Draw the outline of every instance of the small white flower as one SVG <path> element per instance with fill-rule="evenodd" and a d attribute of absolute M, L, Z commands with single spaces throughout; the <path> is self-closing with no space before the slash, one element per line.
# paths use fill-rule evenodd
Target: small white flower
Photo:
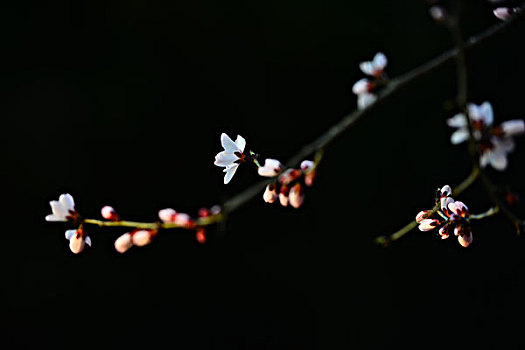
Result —
<path fill-rule="evenodd" d="M 45 221 L 68 221 L 73 219 L 77 214 L 75 210 L 75 204 L 73 198 L 70 194 L 62 194 L 57 201 L 50 201 L 50 205 L 52 210 L 52 214 L 46 216 Z"/>
<path fill-rule="evenodd" d="M 258 174 L 262 176 L 269 177 L 274 177 L 278 175 L 283 169 L 283 166 L 280 161 L 279 161 L 275 159 L 265 159 L 265 163 L 264 166 L 258 168 Z"/>
<path fill-rule="evenodd" d="M 490 164 L 493 168 L 497 170 L 502 171 L 506 169 L 508 165 L 507 154 L 513 151 L 515 146 L 513 139 L 509 138 L 505 138 L 501 139 L 497 137 L 491 137 L 490 147 L 485 148 L 482 152 L 480 158 L 480 166 L 483 168 Z"/>
<path fill-rule="evenodd" d="M 76 254 L 80 253 L 84 248 L 86 244 L 91 247 L 91 240 L 89 236 L 84 232 L 82 228 L 77 229 L 73 229 L 65 231 L 65 237 L 70 241 L 69 246 L 71 251 Z"/>
<path fill-rule="evenodd" d="M 388 62 L 386 57 L 382 52 L 377 52 L 372 61 L 361 62 L 359 66 L 362 72 L 368 75 L 372 76 L 377 77 L 381 75 Z"/>
<path fill-rule="evenodd" d="M 474 137 L 478 142 L 481 138 L 484 130 L 491 126 L 493 123 L 494 117 L 491 103 L 486 101 L 479 106 L 471 103 L 467 104 L 467 109 L 469 116 Z M 469 134 L 467 120 L 463 113 L 459 113 L 447 120 L 447 125 L 458 129 L 451 135 L 451 144 L 458 144 L 468 140 Z"/>
<path fill-rule="evenodd" d="M 226 173 L 224 179 L 224 184 L 228 184 L 235 173 L 240 163 L 243 159 L 244 155 L 243 153 L 245 148 L 246 142 L 244 138 L 238 135 L 234 143 L 231 138 L 227 134 L 223 133 L 221 135 L 221 143 L 224 149 L 224 150 L 216 155 L 214 164 L 221 167 L 225 167 L 224 172 Z"/>

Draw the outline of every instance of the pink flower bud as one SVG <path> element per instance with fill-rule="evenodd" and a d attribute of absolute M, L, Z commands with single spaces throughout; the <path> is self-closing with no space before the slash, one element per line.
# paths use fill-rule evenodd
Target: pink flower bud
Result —
<path fill-rule="evenodd" d="M 425 211 L 421 211 L 417 214 L 416 219 L 415 219 L 418 224 L 421 223 L 422 220 L 427 218 L 431 213 L 433 211 L 429 210 L 423 210 Z"/>
<path fill-rule="evenodd" d="M 280 193 L 279 196 L 279 200 L 281 205 L 284 206 L 288 206 L 289 202 L 289 199 L 287 195 L 283 193 Z"/>
<path fill-rule="evenodd" d="M 134 246 L 144 246 L 150 243 L 151 243 L 153 236 L 152 231 L 148 230 L 139 230 L 132 233 L 131 240 Z"/>
<path fill-rule="evenodd" d="M 458 235 L 458 241 L 461 246 L 466 247 L 467 247 L 472 243 L 473 239 L 472 233 L 469 228 L 468 232 L 466 232 L 463 234 Z"/>
<path fill-rule="evenodd" d="M 124 253 L 125 252 L 133 246 L 132 239 L 132 235 L 128 232 L 117 238 L 117 239 L 114 244 L 115 249 L 120 253 Z"/>
<path fill-rule="evenodd" d="M 165 223 L 173 223 L 177 214 L 177 213 L 174 209 L 170 208 L 166 208 L 168 209 L 163 209 L 159 211 L 158 215 L 162 222 L 163 221 Z"/>
<path fill-rule="evenodd" d="M 442 6 L 436 5 L 430 7 L 429 12 L 430 16 L 437 22 L 441 22 L 445 20 L 446 18 L 446 13 L 445 9 Z"/>
<path fill-rule="evenodd" d="M 211 214 L 209 209 L 204 207 L 202 208 L 200 208 L 198 212 L 198 216 L 201 217 L 207 217 Z"/>
<path fill-rule="evenodd" d="M 275 183 L 273 183 L 268 185 L 267 185 L 264 193 L 263 196 L 264 201 L 268 203 L 272 203 L 275 202 L 278 197 L 277 190 L 276 192 L 276 187 Z"/>
<path fill-rule="evenodd" d="M 196 235 L 196 239 L 199 243 L 204 244 L 206 241 L 206 232 L 204 228 L 200 228 L 202 229 L 197 230 Z"/>
<path fill-rule="evenodd" d="M 441 198 L 450 196 L 452 194 L 452 190 L 450 186 L 448 185 L 446 185 L 442 187 L 440 191 L 441 191 Z"/>
<path fill-rule="evenodd" d="M 189 215 L 184 213 L 177 213 L 173 221 L 174 224 L 184 227 L 191 227 L 193 223 L 193 221 Z"/>
<path fill-rule="evenodd" d="M 440 223 L 439 220 L 435 219 L 423 219 L 420 223 L 418 227 L 420 231 L 428 231 L 432 230 L 437 227 Z"/>
<path fill-rule="evenodd" d="M 274 177 L 278 175 L 283 169 L 283 166 L 278 160 L 274 159 L 265 159 L 265 163 L 264 166 L 258 168 L 258 171 L 259 175 L 267 177 Z"/>
<path fill-rule="evenodd" d="M 515 9 L 506 7 L 499 7 L 495 9 L 494 8 L 493 13 L 495 16 L 496 17 L 501 20 L 507 20 L 511 15 L 515 13 Z"/>
<path fill-rule="evenodd" d="M 297 209 L 298 208 L 303 204 L 304 200 L 304 192 L 302 188 L 301 184 L 297 183 L 290 189 L 289 196 L 289 202 L 291 206 Z"/>
<path fill-rule="evenodd" d="M 119 219 L 119 217 L 117 213 L 112 206 L 105 206 L 101 209 L 101 213 L 102 217 L 108 220 L 113 221 L 118 221 Z"/>

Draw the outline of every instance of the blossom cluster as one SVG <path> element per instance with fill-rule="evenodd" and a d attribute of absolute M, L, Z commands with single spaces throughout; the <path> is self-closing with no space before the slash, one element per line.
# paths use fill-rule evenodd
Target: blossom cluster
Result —
<path fill-rule="evenodd" d="M 378 52 L 371 61 L 365 61 L 360 63 L 359 66 L 360 70 L 365 74 L 369 76 L 369 78 L 362 78 L 355 83 L 352 88 L 352 92 L 357 95 L 358 101 L 357 100 L 358 109 L 363 109 L 375 102 L 377 98 L 374 92 L 375 92 L 381 87 L 385 85 L 387 81 L 386 75 L 384 71 L 388 62 L 386 57 L 382 52 Z"/>
<path fill-rule="evenodd" d="M 278 178 L 267 186 L 263 195 L 264 202 L 273 203 L 278 199 L 282 206 L 291 206 L 298 209 L 304 203 L 304 186 L 312 186 L 315 175 L 315 162 L 308 160 L 304 160 L 300 165 L 300 169 L 289 168 L 285 170 L 284 166 L 278 159 L 266 158 L 262 167 L 258 160 L 258 155 L 253 152 L 245 153 L 246 141 L 242 136 L 238 135 L 235 142 L 226 134 L 224 132 L 221 136 L 221 145 L 225 149 L 216 155 L 214 165 L 224 167 L 225 176 L 224 181 L 225 184 L 229 183 L 241 163 L 249 161 L 253 162 L 257 167 L 258 174 L 263 177 Z"/>
<path fill-rule="evenodd" d="M 436 196 L 436 207 L 432 210 L 424 210 L 419 212 L 416 217 L 416 221 L 419 225 L 418 227 L 420 231 L 430 231 L 439 228 L 438 232 L 442 239 L 447 239 L 452 231 L 457 238 L 461 246 L 468 247 L 473 241 L 469 218 L 469 212 L 468 208 L 463 202 L 454 200 L 451 196 L 452 190 L 449 185 L 446 185 L 437 191 Z"/>
<path fill-rule="evenodd" d="M 457 129 L 452 134 L 450 139 L 452 144 L 458 144 L 468 140 L 471 132 L 476 143 L 480 156 L 479 162 L 481 167 L 485 167 L 490 164 L 493 168 L 501 171 L 506 169 L 508 165 L 507 154 L 513 151 L 515 147 L 513 137 L 521 135 L 525 133 L 525 122 L 522 120 L 512 120 L 506 121 L 497 126 L 493 126 L 494 118 L 493 108 L 490 102 L 486 101 L 479 105 L 471 103 L 467 104 L 468 121 L 470 119 L 470 126 L 465 115 L 461 112 L 446 120 L 449 126 Z"/>
<path fill-rule="evenodd" d="M 171 208 L 159 210 L 158 214 L 160 221 L 158 224 L 152 224 L 154 228 L 137 228 L 118 237 L 113 245 L 120 254 L 125 252 L 134 246 L 141 247 L 149 244 L 157 237 L 159 230 L 163 228 L 167 225 L 195 231 L 196 240 L 200 243 L 206 243 L 206 231 L 204 227 L 198 224 L 198 221 L 185 213 L 178 212 Z M 66 230 L 65 236 L 69 243 L 70 250 L 76 254 L 82 252 L 86 246 L 92 246 L 91 238 L 88 236 L 84 226 L 85 221 L 76 210 L 73 197 L 69 194 L 62 194 L 57 201 L 51 201 L 50 203 L 52 214 L 46 216 L 46 221 L 57 222 L 71 222 L 79 227 L 76 229 L 72 229 Z M 117 223 L 120 222 L 120 217 L 113 207 L 109 206 L 104 206 L 101 210 L 101 214 L 104 219 Z M 214 206 L 210 208 L 201 208 L 198 213 L 198 218 L 203 218 L 215 215 L 219 215 L 221 210 L 219 206 Z"/>

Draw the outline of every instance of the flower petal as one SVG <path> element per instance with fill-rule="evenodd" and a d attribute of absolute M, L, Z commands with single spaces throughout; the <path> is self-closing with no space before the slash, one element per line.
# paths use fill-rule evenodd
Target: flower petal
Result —
<path fill-rule="evenodd" d="M 120 253 L 124 253 L 125 252 L 132 247 L 133 244 L 131 238 L 131 234 L 128 232 L 117 238 L 117 239 L 114 244 L 115 249 Z"/>
<path fill-rule="evenodd" d="M 237 160 L 240 158 L 234 154 L 226 151 L 222 151 L 215 156 L 215 160 L 214 165 L 224 167 L 228 166 L 232 164 Z"/>
<path fill-rule="evenodd" d="M 225 150 L 226 151 L 230 153 L 231 153 L 235 152 L 239 150 L 237 146 L 233 141 L 227 134 L 223 133 L 221 135 L 221 144 Z"/>
<path fill-rule="evenodd" d="M 373 59 L 373 65 L 375 70 L 380 70 L 382 71 L 386 66 L 388 61 L 386 56 L 381 52 L 377 52 Z"/>
<path fill-rule="evenodd" d="M 244 138 L 242 136 L 238 135 L 235 141 L 236 146 L 237 146 L 241 153 L 244 152 L 245 146 L 246 146 L 246 142 Z"/>
<path fill-rule="evenodd" d="M 62 194 L 59 198 L 59 202 L 62 206 L 64 211 L 69 215 L 69 211 L 71 210 L 75 210 L 75 204 L 73 198 L 70 194 Z"/>
<path fill-rule="evenodd" d="M 363 93 L 358 95 L 358 103 L 357 101 L 358 109 L 362 110 L 363 109 L 364 109 L 375 102 L 377 99 L 377 98 L 374 94 L 368 93 Z"/>
<path fill-rule="evenodd" d="M 369 92 L 369 80 L 365 78 L 359 80 L 355 83 L 354 84 L 352 88 L 352 92 L 357 95 Z"/>
<path fill-rule="evenodd" d="M 85 244 L 87 244 L 90 248 L 92 245 L 91 238 L 88 236 L 85 238 Z"/>
<path fill-rule="evenodd" d="M 77 230 L 73 229 L 69 229 L 71 230 L 66 230 L 65 233 L 65 238 L 68 240 L 70 240 L 72 236 L 76 234 L 77 232 Z"/>
<path fill-rule="evenodd" d="M 224 184 L 228 184 L 231 180 L 235 173 L 238 167 L 238 164 L 233 164 L 225 169 L 224 171 L 226 172 L 224 179 Z"/>
<path fill-rule="evenodd" d="M 63 206 L 57 201 L 50 201 L 50 205 L 52 210 L 53 215 L 56 216 L 59 221 L 67 221 L 65 218 L 67 214 L 67 211 L 65 211 Z"/>
<path fill-rule="evenodd" d="M 458 128 L 466 128 L 467 126 L 467 121 L 464 114 L 463 113 L 459 113 L 448 119 L 447 120 L 447 125 L 451 127 Z"/>
<path fill-rule="evenodd" d="M 461 128 L 457 130 L 451 135 L 451 143 L 455 145 L 463 142 L 467 140 L 468 140 L 469 136 L 468 130 L 466 129 Z"/>
<path fill-rule="evenodd" d="M 482 120 L 484 121 L 486 126 L 490 126 L 493 124 L 494 116 L 493 109 L 491 103 L 487 101 L 484 101 L 479 107 L 479 108 L 481 115 Z"/>
<path fill-rule="evenodd" d="M 502 122 L 501 127 L 505 136 L 517 136 L 525 133 L 525 122 L 522 120 L 509 120 L 509 121 Z"/>
<path fill-rule="evenodd" d="M 489 162 L 493 168 L 497 170 L 502 171 L 506 169 L 508 164 L 507 158 L 505 152 L 491 152 L 490 156 L 489 157 Z"/>
<path fill-rule="evenodd" d="M 366 62 L 361 62 L 359 65 L 359 67 L 363 73 L 368 75 L 373 76 L 374 71 L 374 67 L 372 62 L 368 61 L 364 61 Z"/>

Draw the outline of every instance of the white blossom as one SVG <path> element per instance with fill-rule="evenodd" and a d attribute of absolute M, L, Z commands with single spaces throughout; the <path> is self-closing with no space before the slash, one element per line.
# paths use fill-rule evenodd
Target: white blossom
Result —
<path fill-rule="evenodd" d="M 221 167 L 225 167 L 224 172 L 226 173 L 224 179 L 224 184 L 229 183 L 236 171 L 240 163 L 243 159 L 246 142 L 244 138 L 238 135 L 235 143 L 227 134 L 223 133 L 221 135 L 221 143 L 224 149 L 224 150 L 216 155 L 214 164 Z"/>
<path fill-rule="evenodd" d="M 359 66 L 362 72 L 370 76 L 376 77 L 381 75 L 388 62 L 386 56 L 381 52 L 377 52 L 373 59 L 374 60 L 369 61 L 361 62 Z"/>
<path fill-rule="evenodd" d="M 72 219 L 77 215 L 75 209 L 75 205 L 73 197 L 69 194 L 62 194 L 57 201 L 50 201 L 50 205 L 52 210 L 52 214 L 46 216 L 45 221 L 68 221 Z"/>

